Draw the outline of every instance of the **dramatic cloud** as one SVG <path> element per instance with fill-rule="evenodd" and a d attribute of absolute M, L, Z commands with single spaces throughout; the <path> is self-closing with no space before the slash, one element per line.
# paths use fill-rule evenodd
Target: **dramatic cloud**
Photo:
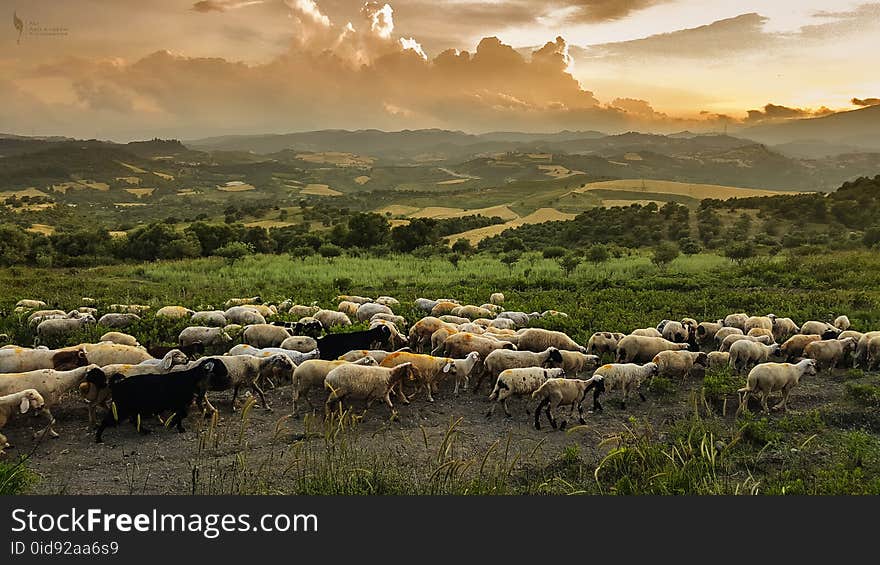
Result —
<path fill-rule="evenodd" d="M 865 107 L 870 106 L 880 105 L 880 98 L 870 98 L 860 99 L 855 97 L 850 100 L 853 105 Z"/>
<path fill-rule="evenodd" d="M 634 12 L 659 4 L 665 3 L 670 0 L 569 0 L 571 1 L 550 2 L 551 6 L 562 8 L 568 8 L 570 12 L 568 19 L 574 22 L 582 22 L 593 23 L 617 20 L 625 17 Z"/>
<path fill-rule="evenodd" d="M 248 0 L 244 1 L 228 0 L 201 0 L 193 4 L 192 9 L 193 11 L 205 13 L 210 12 L 224 12 L 254 5 L 263 4 L 265 0 Z"/>
<path fill-rule="evenodd" d="M 817 117 L 828 115 L 835 112 L 824 106 L 816 110 L 799 108 L 794 108 L 770 103 L 764 106 L 763 110 L 749 110 L 747 114 L 746 123 L 753 123 L 773 121 L 781 121 L 791 119 L 795 119 Z"/>

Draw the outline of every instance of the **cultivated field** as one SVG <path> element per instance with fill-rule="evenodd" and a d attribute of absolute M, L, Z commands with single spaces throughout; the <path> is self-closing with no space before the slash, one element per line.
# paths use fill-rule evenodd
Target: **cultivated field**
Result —
<path fill-rule="evenodd" d="M 796 194 L 795 192 L 785 191 L 778 191 L 694 183 L 685 183 L 661 180 L 641 179 L 622 179 L 587 183 L 585 186 L 572 191 L 577 193 L 595 190 L 616 190 L 628 192 L 647 192 L 688 196 L 697 199 L 712 198 L 719 199 L 767 196 L 782 194 Z"/>

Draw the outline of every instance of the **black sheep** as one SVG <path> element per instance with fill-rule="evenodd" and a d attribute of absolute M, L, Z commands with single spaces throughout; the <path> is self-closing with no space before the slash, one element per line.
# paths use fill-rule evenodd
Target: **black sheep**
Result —
<path fill-rule="evenodd" d="M 161 374 L 146 374 L 127 377 L 117 373 L 111 376 L 108 381 L 104 375 L 87 376 L 86 380 L 99 388 L 109 385 L 112 396 L 112 408 L 105 416 L 96 433 L 96 443 L 102 442 L 103 431 L 109 425 L 116 425 L 120 419 L 127 418 L 134 422 L 167 411 L 174 411 L 172 417 L 179 432 L 185 432 L 182 423 L 193 400 L 201 399 L 209 388 L 219 387 L 224 383 L 229 387 L 229 375 L 225 365 L 213 359 L 207 359 L 188 369 Z M 139 421 L 139 432 L 150 433 Z"/>
<path fill-rule="evenodd" d="M 379 325 L 368 330 L 330 334 L 317 339 L 317 346 L 321 360 L 335 360 L 342 355 L 352 350 L 363 349 L 373 349 L 373 344 L 377 342 L 382 346 L 386 346 L 391 334 L 391 329 L 384 325 Z"/>

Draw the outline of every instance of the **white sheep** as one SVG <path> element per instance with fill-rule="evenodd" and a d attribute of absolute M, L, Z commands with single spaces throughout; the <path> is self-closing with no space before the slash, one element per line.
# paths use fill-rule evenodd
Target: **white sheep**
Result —
<path fill-rule="evenodd" d="M 732 335 L 745 335 L 743 331 L 739 328 L 725 326 L 721 328 L 714 334 L 714 338 L 717 344 L 721 344 L 727 338 Z"/>
<path fill-rule="evenodd" d="M 771 318 L 767 316 L 750 316 L 745 322 L 742 329 L 747 335 L 751 329 L 756 328 L 765 329 L 772 332 L 773 322 Z"/>
<path fill-rule="evenodd" d="M 835 337 L 842 331 L 833 325 L 826 322 L 814 321 L 806 321 L 801 327 L 801 334 L 806 335 L 818 335 L 824 338 Z"/>
<path fill-rule="evenodd" d="M 315 407 L 308 398 L 308 392 L 313 388 L 323 388 L 325 378 L 332 369 L 350 362 L 342 360 L 335 360 L 331 361 L 318 359 L 309 359 L 297 366 L 292 375 L 293 393 L 292 397 L 293 409 L 293 417 L 298 417 L 297 405 L 299 398 L 304 397 L 310 406 Z M 378 363 L 371 357 L 367 356 L 351 362 L 352 364 L 376 366 Z"/>
<path fill-rule="evenodd" d="M 269 324 L 257 324 L 245 326 L 242 335 L 243 342 L 258 348 L 273 347 L 279 347 L 287 338 L 291 337 L 291 333 L 286 327 Z"/>
<path fill-rule="evenodd" d="M 772 314 L 767 315 L 772 320 L 773 324 L 772 333 L 776 342 L 781 342 L 800 332 L 800 328 L 792 319 L 787 317 L 783 318 L 779 318 Z"/>
<path fill-rule="evenodd" d="M 697 342 L 701 345 L 704 345 L 714 340 L 716 333 L 723 328 L 723 320 L 719 320 L 715 322 L 700 322 L 697 326 L 695 332 Z"/>
<path fill-rule="evenodd" d="M 195 312 L 188 308 L 181 306 L 165 306 L 156 311 L 155 318 L 164 318 L 173 320 L 177 320 L 191 317 Z"/>
<path fill-rule="evenodd" d="M 684 378 L 690 375 L 695 366 L 700 366 L 704 368 L 708 365 L 708 358 L 707 354 L 703 352 L 677 351 L 668 350 L 659 352 L 651 361 L 658 366 L 659 376 L 670 377 Z"/>
<path fill-rule="evenodd" d="M 355 317 L 359 308 L 360 304 L 349 301 L 344 300 L 338 304 L 337 311 L 341 312 L 345 314 L 350 317 Z"/>
<path fill-rule="evenodd" d="M 232 338 L 224 328 L 201 326 L 190 326 L 182 330 L 178 337 L 178 342 L 181 347 L 189 347 L 200 342 L 205 349 L 212 348 L 216 350 L 224 349 L 228 344 L 232 342 Z"/>
<path fill-rule="evenodd" d="M 97 324 L 104 327 L 123 329 L 142 319 L 139 315 L 132 313 L 106 313 L 97 320 Z"/>
<path fill-rule="evenodd" d="M 138 315 L 144 315 L 152 309 L 149 305 L 130 304 L 109 304 L 108 311 L 116 313 L 128 313 Z"/>
<path fill-rule="evenodd" d="M 815 360 L 805 358 L 796 364 L 784 363 L 764 363 L 753 368 L 748 374 L 746 386 L 737 390 L 740 397 L 740 404 L 736 412 L 737 416 L 743 409 L 748 410 L 747 405 L 750 395 L 760 395 L 761 404 L 765 412 L 769 413 L 768 400 L 771 393 L 778 390 L 782 392 L 782 400 L 772 408 L 787 410 L 787 400 L 792 388 L 798 385 L 803 376 L 815 376 L 817 373 Z"/>
<path fill-rule="evenodd" d="M 661 332 L 655 328 L 639 328 L 632 331 L 629 335 L 633 336 L 662 338 Z"/>
<path fill-rule="evenodd" d="M 738 341 L 746 341 L 762 343 L 762 344 L 767 345 L 774 343 L 773 337 L 765 335 L 761 336 L 752 336 L 740 334 L 732 334 L 724 338 L 721 342 L 718 350 L 722 352 L 729 351 L 731 346 Z"/>
<path fill-rule="evenodd" d="M 491 304 L 500 305 L 504 303 L 505 297 L 503 293 L 499 292 L 495 292 L 490 295 L 489 301 Z"/>
<path fill-rule="evenodd" d="M 40 348 L 32 349 L 11 345 L 0 348 L 0 373 L 18 373 L 41 369 L 48 369 L 65 370 L 72 369 L 78 366 L 87 364 L 86 355 L 81 345 L 56 349 L 46 349 Z"/>
<path fill-rule="evenodd" d="M 99 341 L 107 341 L 127 346 L 138 347 L 140 344 L 135 337 L 124 333 L 112 331 L 106 333 L 101 336 Z"/>
<path fill-rule="evenodd" d="M 230 349 L 226 354 L 230 356 L 247 355 L 261 358 L 265 358 L 279 354 L 287 356 L 295 366 L 307 360 L 319 358 L 319 351 L 316 349 L 306 353 L 293 350 L 272 347 L 264 348 L 256 348 L 247 344 L 238 344 Z M 274 388 L 274 381 L 270 383 Z"/>
<path fill-rule="evenodd" d="M 845 315 L 840 315 L 834 320 L 833 325 L 836 328 L 842 331 L 848 330 L 851 326 L 849 318 Z"/>
<path fill-rule="evenodd" d="M 589 355 L 578 351 L 560 350 L 559 352 L 562 356 L 563 360 L 561 366 L 565 371 L 566 375 L 576 378 L 585 373 L 594 371 L 600 364 L 600 357 L 596 355 Z"/>
<path fill-rule="evenodd" d="M 317 342 L 313 337 L 307 336 L 290 336 L 283 341 L 279 346 L 281 348 L 306 353 L 313 351 L 317 348 Z"/>
<path fill-rule="evenodd" d="M 731 345 L 729 351 L 729 366 L 735 371 L 739 373 L 751 366 L 767 362 L 771 356 L 779 356 L 781 352 L 780 346 L 777 344 L 766 345 L 762 343 L 745 340 L 740 340 Z"/>
<path fill-rule="evenodd" d="M 406 327 L 406 319 L 402 316 L 397 315 L 393 314 L 377 313 L 370 317 L 372 318 L 368 321 L 372 322 L 378 320 L 382 320 L 391 322 L 398 326 L 402 327 Z"/>
<path fill-rule="evenodd" d="M 3 396 L 0 396 L 0 429 L 2 429 L 6 424 L 17 413 L 24 414 L 29 411 L 42 410 L 45 403 L 41 394 L 36 389 L 26 389 L 21 391 Z M 7 437 L 0 433 L 0 456 L 5 454 L 4 449 L 12 447 L 8 442 Z"/>
<path fill-rule="evenodd" d="M 245 298 L 231 298 L 224 303 L 224 307 L 228 309 L 229 308 L 234 306 L 249 305 L 254 305 L 262 303 L 262 297 L 258 295 L 257 296 Z"/>
<path fill-rule="evenodd" d="M 85 353 L 88 363 L 92 363 L 102 367 L 107 365 L 116 364 L 137 364 L 154 358 L 146 350 L 141 347 L 135 347 L 109 342 L 100 342 L 94 344 L 88 343 L 82 344 L 82 348 Z"/>
<path fill-rule="evenodd" d="M 375 303 L 386 306 L 390 307 L 399 306 L 400 302 L 395 298 L 388 296 L 380 296 L 375 299 Z"/>
<path fill-rule="evenodd" d="M 232 402 L 232 411 L 236 410 L 235 404 L 240 386 L 248 386 L 258 394 L 265 410 L 272 411 L 259 384 L 261 380 L 272 381 L 274 377 L 282 381 L 290 382 L 295 366 L 290 358 L 283 354 L 274 354 L 266 357 L 259 357 L 248 355 L 229 355 L 210 357 L 219 360 L 226 366 L 229 375 L 230 385 L 233 389 Z"/>
<path fill-rule="evenodd" d="M 308 317 L 315 316 L 313 315 L 322 309 L 315 305 L 292 305 L 287 313 L 296 318 Z"/>
<path fill-rule="evenodd" d="M 20 299 L 15 305 L 16 308 L 34 309 L 43 308 L 47 306 L 46 302 L 40 300 L 24 299 Z"/>
<path fill-rule="evenodd" d="M 336 311 L 322 309 L 315 313 L 313 317 L 319 321 L 325 330 L 335 326 L 339 326 L 342 327 L 351 325 L 351 319 L 344 313 Z"/>
<path fill-rule="evenodd" d="M 542 368 L 561 366 L 564 360 L 560 351 L 554 347 L 549 347 L 539 353 L 527 351 L 496 349 L 487 354 L 484 361 L 485 371 L 490 377 L 490 386 L 494 386 L 495 381 L 502 371 L 513 368 L 537 367 Z M 482 378 L 482 374 L 475 387 L 478 389 Z"/>
<path fill-rule="evenodd" d="M 349 301 L 357 304 L 361 304 L 373 302 L 372 298 L 355 295 L 338 295 L 334 300 L 337 302 L 345 301 Z"/>
<path fill-rule="evenodd" d="M 368 409 L 375 400 L 383 400 L 393 415 L 394 408 L 390 398 L 390 392 L 394 386 L 413 377 L 413 369 L 412 364 L 406 363 L 391 368 L 376 366 L 361 366 L 348 363 L 332 369 L 327 375 L 324 381 L 324 386 L 330 391 L 325 404 L 325 416 L 329 416 L 335 403 L 339 403 L 341 408 L 343 399 L 352 399 L 365 400 Z M 408 404 L 409 400 L 404 400 L 403 404 Z"/>
<path fill-rule="evenodd" d="M 519 311 L 503 311 L 496 315 L 496 319 L 508 319 L 514 322 L 515 325 L 519 328 L 527 326 L 531 318 L 527 313 Z"/>
<path fill-rule="evenodd" d="M 617 348 L 617 355 L 616 360 L 618 363 L 649 362 L 661 351 L 670 350 L 684 350 L 688 348 L 688 343 L 677 343 L 671 342 L 661 337 L 653 337 L 632 335 L 628 335 L 619 340 Z"/>
<path fill-rule="evenodd" d="M 586 353 L 586 348 L 580 345 L 563 332 L 547 330 L 539 328 L 528 328 L 519 331 L 519 340 L 517 344 L 518 349 L 539 352 L 545 351 L 548 347 L 553 347 L 560 350 L 578 351 L 582 353 Z"/>
<path fill-rule="evenodd" d="M 202 326 L 219 327 L 225 326 L 228 322 L 223 311 L 217 310 L 211 310 L 209 311 L 198 311 L 193 314 L 190 320 L 191 323 Z"/>
<path fill-rule="evenodd" d="M 508 405 L 508 399 L 512 396 L 531 396 L 548 378 L 563 378 L 566 374 L 563 368 L 524 367 L 507 369 L 500 373 L 493 389 L 488 398 L 492 404 L 485 417 L 491 417 L 499 403 L 503 404 L 505 415 L 511 417 Z M 527 407 L 526 412 L 530 413 Z"/>
<path fill-rule="evenodd" d="M 365 303 L 358 306 L 355 315 L 358 321 L 362 322 L 370 320 L 373 315 L 378 313 L 393 315 L 393 311 L 387 306 L 375 303 Z"/>
<path fill-rule="evenodd" d="M 741 330 L 745 333 L 745 324 L 749 317 L 747 313 L 737 313 L 733 314 L 730 314 L 725 317 L 723 323 L 725 327 L 732 327 L 737 328 Z"/>
<path fill-rule="evenodd" d="M 227 322 L 241 325 L 262 324 L 266 324 L 266 318 L 254 306 L 248 305 L 242 305 L 240 306 L 233 306 L 229 308 L 224 312 Z"/>
<path fill-rule="evenodd" d="M 585 424 L 582 404 L 588 391 L 595 388 L 594 397 L 594 410 L 602 408 L 598 403 L 598 396 L 605 390 L 603 376 L 594 376 L 587 380 L 558 378 L 549 378 L 532 394 L 532 398 L 539 401 L 535 411 L 535 428 L 540 430 L 540 412 L 542 407 L 546 407 L 546 414 L 551 425 L 554 429 L 558 428 L 552 412 L 560 406 L 566 406 L 577 407 L 579 414 L 579 423 Z M 559 429 L 565 429 L 567 422 L 563 420 Z"/>
<path fill-rule="evenodd" d="M 707 367 L 713 369 L 720 369 L 729 365 L 730 352 L 723 352 L 713 351 L 708 353 L 707 358 Z"/>
<path fill-rule="evenodd" d="M 667 340 L 676 343 L 684 343 L 688 341 L 689 335 L 689 330 L 683 326 L 680 322 L 674 321 L 668 321 L 663 327 L 661 331 L 661 336 Z"/>
<path fill-rule="evenodd" d="M 90 377 L 99 376 L 102 380 L 105 373 L 96 365 L 93 364 L 66 371 L 58 371 L 51 369 L 45 369 L 0 375 L 0 397 L 29 389 L 36 389 L 44 399 L 44 405 L 42 411 L 49 419 L 47 426 L 33 435 L 37 437 L 46 432 L 52 437 L 58 437 L 58 433 L 54 429 L 55 419 L 52 415 L 50 409 L 58 403 L 63 396 L 77 388 L 82 381 Z"/>
<path fill-rule="evenodd" d="M 594 332 L 588 341 L 586 348 L 587 353 L 600 356 L 600 357 L 607 353 L 611 355 L 612 357 L 616 355 L 618 342 L 625 334 L 612 332 Z"/>
<path fill-rule="evenodd" d="M 95 318 L 89 314 L 85 314 L 81 318 L 75 319 L 68 318 L 60 319 L 50 319 L 40 322 L 36 329 L 37 337 L 34 344 L 50 339 L 63 338 L 77 331 L 83 330 L 86 326 L 96 324 Z"/>
<path fill-rule="evenodd" d="M 816 360 L 816 367 L 818 371 L 825 367 L 830 373 L 837 364 L 850 352 L 855 351 L 857 344 L 857 339 L 850 337 L 842 339 L 821 340 L 812 342 L 806 345 L 804 349 L 804 357 Z"/>
<path fill-rule="evenodd" d="M 811 342 L 821 340 L 821 336 L 813 334 L 809 335 L 797 334 L 786 340 L 780 347 L 780 352 L 787 360 L 792 361 L 803 356 L 803 352 L 806 346 Z"/>
<path fill-rule="evenodd" d="M 869 344 L 872 339 L 877 336 L 880 336 L 880 331 L 872 331 L 864 333 L 859 339 L 854 357 L 853 368 L 866 367 L 869 362 Z"/>
<path fill-rule="evenodd" d="M 623 394 L 621 406 L 624 410 L 629 394 L 634 391 L 639 395 L 640 400 L 644 402 L 646 398 L 641 391 L 641 384 L 659 374 L 659 368 L 653 361 L 642 365 L 631 363 L 617 363 L 603 365 L 596 370 L 592 378 L 602 378 L 604 385 L 604 389 L 609 391 L 621 388 Z M 602 410 L 597 397 L 594 401 L 594 409 Z"/>

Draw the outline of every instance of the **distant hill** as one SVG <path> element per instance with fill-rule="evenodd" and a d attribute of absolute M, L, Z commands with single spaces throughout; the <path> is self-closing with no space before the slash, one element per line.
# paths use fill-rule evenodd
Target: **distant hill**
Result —
<path fill-rule="evenodd" d="M 767 144 L 780 144 L 813 140 L 821 140 L 831 143 L 843 144 L 857 147 L 864 151 L 880 151 L 880 106 L 872 106 L 851 111 L 841 112 L 818 118 L 802 119 L 750 127 L 740 131 L 740 135 Z"/>

